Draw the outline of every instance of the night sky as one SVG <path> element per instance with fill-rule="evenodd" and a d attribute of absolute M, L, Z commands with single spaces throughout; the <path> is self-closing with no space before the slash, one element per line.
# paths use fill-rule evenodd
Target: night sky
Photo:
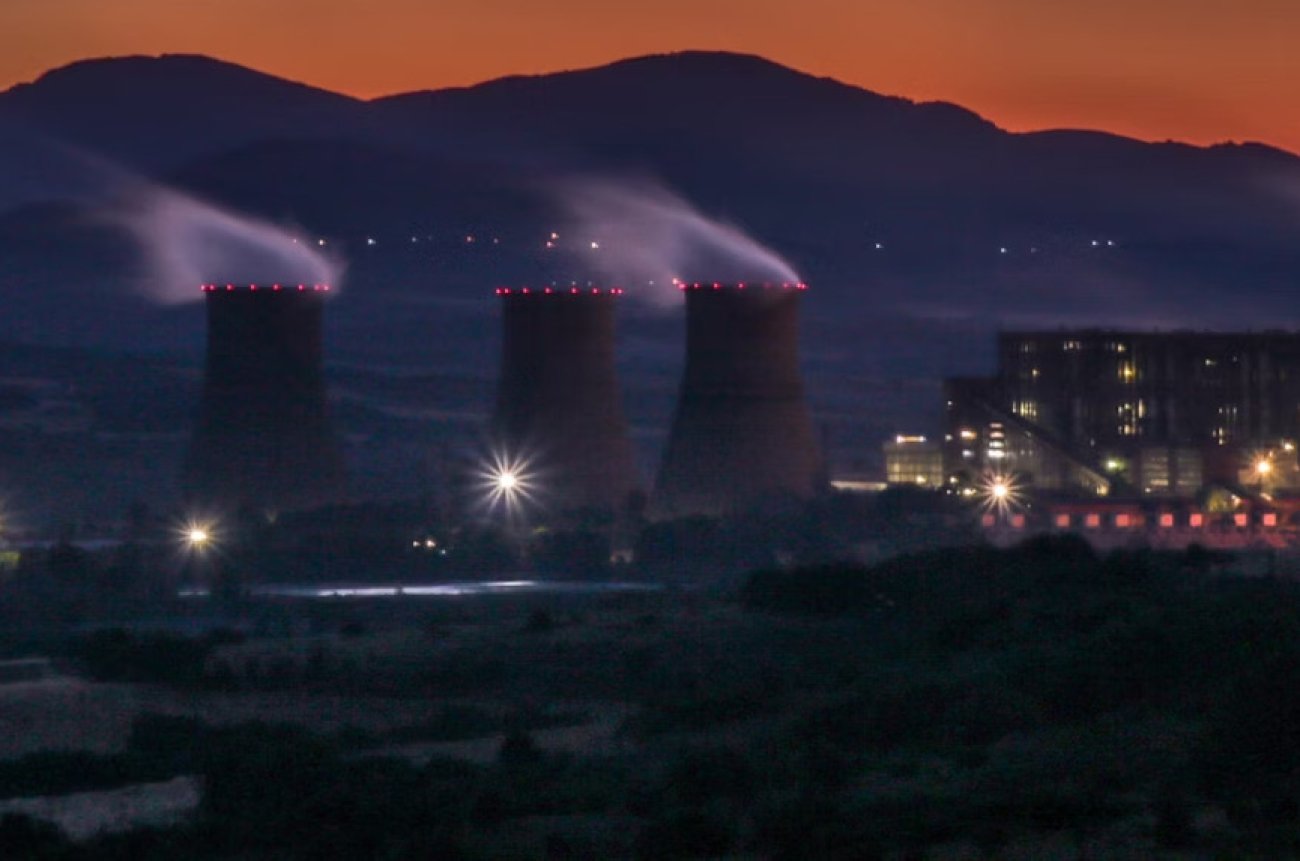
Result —
<path fill-rule="evenodd" d="M 1035 0 L 915 0 L 882 4 L 852 0 L 669 0 L 637 6 L 606 0 L 481 0 L 461 4 L 408 0 L 5 0 L 0 5 L 0 87 L 33 78 L 49 68 L 87 57 L 140 53 L 199 52 L 360 97 L 467 84 L 499 76 L 585 67 L 632 55 L 696 48 L 749 52 L 884 93 L 957 102 L 1012 130 L 1058 127 L 1098 128 L 1148 139 L 1208 143 L 1226 140 L 1257 140 L 1300 151 L 1300 116 L 1291 99 L 1300 87 L 1300 4 L 1292 0 L 1092 0 L 1088 3 Z"/>

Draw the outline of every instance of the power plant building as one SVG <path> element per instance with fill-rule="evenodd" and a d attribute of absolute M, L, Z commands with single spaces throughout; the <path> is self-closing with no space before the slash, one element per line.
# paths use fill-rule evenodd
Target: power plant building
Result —
<path fill-rule="evenodd" d="M 798 308 L 804 284 L 680 284 L 686 299 L 686 362 L 676 410 L 651 503 L 651 515 L 661 518 L 700 515 L 734 515 L 776 501 L 811 498 L 824 486 L 823 465 L 806 401 L 798 360 Z"/>
<path fill-rule="evenodd" d="M 1052 332 L 1004 332 L 998 336 L 998 367 L 994 378 L 957 378 L 946 381 L 945 469 L 950 479 L 964 480 L 982 471 L 1016 472 L 1031 477 L 1038 487 L 1131 491 L 1148 495 L 1189 496 L 1207 482 L 1240 483 L 1259 457 L 1278 457 L 1279 476 L 1294 458 L 1293 443 L 1300 435 L 1300 333 L 1131 332 L 1115 330 L 1064 330 Z"/>
<path fill-rule="evenodd" d="M 922 436 L 900 435 L 883 444 L 886 484 L 896 486 L 915 486 L 932 489 L 942 488 L 944 481 L 943 449 L 941 445 Z"/>
<path fill-rule="evenodd" d="M 489 430 L 495 458 L 520 466 L 530 474 L 537 504 L 553 512 L 584 508 L 624 512 L 641 488 L 627 424 L 622 407 L 615 367 L 615 305 L 622 289 L 574 288 L 501 288 L 496 291 L 501 300 L 503 338 L 498 392 Z"/>
<path fill-rule="evenodd" d="M 309 508 L 343 499 L 345 471 L 329 415 L 323 369 L 322 323 L 328 285 L 227 285 L 203 284 L 207 316 L 207 349 L 201 403 L 181 481 L 187 498 L 198 505 L 227 510 L 244 509 L 267 512 Z"/>

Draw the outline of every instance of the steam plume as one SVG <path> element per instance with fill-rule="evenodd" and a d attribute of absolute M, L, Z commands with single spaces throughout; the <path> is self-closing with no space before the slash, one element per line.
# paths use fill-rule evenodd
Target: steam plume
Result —
<path fill-rule="evenodd" d="M 342 262 L 315 246 L 315 241 L 263 220 L 233 213 L 179 192 L 153 185 L 140 185 L 128 194 L 126 203 L 107 213 L 110 220 L 127 228 L 141 246 L 146 265 L 141 285 L 144 292 L 164 304 L 199 300 L 198 284 L 210 282 L 253 281 L 336 284 L 343 270 Z"/>
<path fill-rule="evenodd" d="M 571 178 L 554 184 L 550 189 L 567 217 L 557 247 L 579 256 L 584 270 L 610 284 L 628 285 L 629 293 L 664 301 L 676 301 L 679 292 L 670 288 L 674 278 L 740 281 L 798 281 L 798 275 L 789 263 L 738 228 L 706 216 L 673 191 L 650 179 L 585 178 Z M 646 291 L 645 286 L 652 282 L 661 289 Z"/>

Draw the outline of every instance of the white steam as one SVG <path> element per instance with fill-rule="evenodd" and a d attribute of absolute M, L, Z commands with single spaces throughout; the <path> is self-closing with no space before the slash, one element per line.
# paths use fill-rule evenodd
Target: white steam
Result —
<path fill-rule="evenodd" d="M 336 284 L 343 268 L 340 261 L 316 245 L 316 241 L 266 221 L 237 214 L 169 189 L 145 184 L 128 194 L 126 202 L 107 213 L 108 220 L 127 228 L 140 245 L 146 263 L 140 288 L 148 295 L 164 304 L 199 300 L 201 283 L 313 283 Z"/>
<path fill-rule="evenodd" d="M 628 286 L 630 295 L 674 302 L 679 292 L 671 287 L 674 279 L 707 281 L 798 282 L 798 274 L 788 262 L 735 226 L 707 217 L 677 194 L 649 179 L 572 178 L 553 184 L 549 190 L 559 202 L 566 216 L 555 249 L 573 254 L 584 271 L 576 274 L 583 278 L 591 275 L 608 283 Z M 660 289 L 646 289 L 651 283 Z"/>

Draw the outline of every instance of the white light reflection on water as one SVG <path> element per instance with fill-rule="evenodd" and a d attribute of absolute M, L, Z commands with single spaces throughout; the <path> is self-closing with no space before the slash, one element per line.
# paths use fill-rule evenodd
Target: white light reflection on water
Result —
<path fill-rule="evenodd" d="M 247 594 L 253 597 L 310 599 L 414 597 L 454 597 L 511 594 L 589 594 L 660 591 L 661 584 L 642 582 L 601 582 L 521 580 L 474 581 L 431 584 L 333 585 L 259 584 L 247 588 Z M 210 594 L 207 588 L 188 588 L 178 591 L 180 598 L 205 598 Z"/>

